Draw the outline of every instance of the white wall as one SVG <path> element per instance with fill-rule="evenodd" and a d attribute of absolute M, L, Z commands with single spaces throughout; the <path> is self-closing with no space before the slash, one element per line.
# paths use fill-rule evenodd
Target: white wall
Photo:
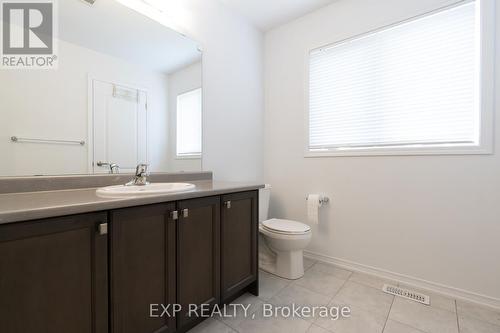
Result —
<path fill-rule="evenodd" d="M 470 156 L 419 156 L 304 158 L 303 146 L 306 139 L 304 131 L 305 93 L 305 67 L 307 50 L 355 35 L 429 11 L 451 2 L 442 0 L 383 0 L 377 1 L 355 0 L 343 0 L 269 32 L 265 37 L 265 73 L 266 95 L 264 168 L 266 181 L 273 185 L 271 204 L 271 216 L 305 221 L 306 215 L 306 193 L 325 193 L 333 199 L 332 203 L 322 209 L 320 227 L 313 227 L 313 240 L 308 250 L 335 261 L 354 265 L 359 264 L 416 278 L 466 291 L 465 295 L 475 297 L 474 293 L 492 298 L 478 298 L 483 301 L 500 304 L 500 178 L 500 158 L 497 147 L 494 155 Z M 496 78 L 500 79 L 500 52 L 496 53 Z M 496 86 L 496 103 L 500 106 L 500 87 Z M 500 117 L 496 117 L 495 128 L 500 130 Z M 496 136 L 496 146 L 500 146 L 500 136 Z M 500 18 L 500 5 L 496 14 Z"/>
<path fill-rule="evenodd" d="M 177 96 L 184 93 L 197 89 L 202 87 L 202 62 L 197 62 L 175 72 L 170 74 L 168 77 L 168 111 L 169 117 L 168 121 L 169 125 L 168 158 L 169 170 L 174 172 L 183 171 L 197 171 L 201 170 L 202 166 L 201 158 L 178 158 L 176 155 L 177 134 L 176 130 L 177 120 Z"/>
<path fill-rule="evenodd" d="M 261 180 L 263 176 L 262 150 L 263 138 L 263 34 L 238 15 L 216 1 L 198 0 L 187 0 L 182 3 L 192 16 L 190 21 L 182 21 L 178 23 L 189 36 L 199 41 L 203 48 L 203 87 L 204 91 L 203 128 L 203 169 L 213 171 L 215 179 L 222 180 L 244 181 Z"/>
<path fill-rule="evenodd" d="M 149 100 L 148 104 L 149 142 L 148 154 L 153 171 L 167 170 L 167 158 L 166 154 L 168 134 L 167 119 L 167 97 L 168 81 L 166 75 L 150 71 L 116 58 L 70 43 L 59 41 L 59 68 L 53 71 L 33 70 L 0 70 L 0 82 L 4 83 L 0 92 L 0 98 L 2 106 L 1 117 L 7 121 L 0 121 L 0 149 L 4 163 L 0 163 L 0 175 L 5 176 L 43 174 L 47 175 L 62 174 L 84 174 L 90 172 L 87 168 L 88 149 L 93 149 L 89 144 L 88 131 L 88 73 L 96 78 L 118 83 L 134 85 L 148 90 Z M 48 138 L 74 140 L 84 140 L 88 143 L 85 146 L 11 143 L 9 139 L 13 135 L 23 137 Z"/>

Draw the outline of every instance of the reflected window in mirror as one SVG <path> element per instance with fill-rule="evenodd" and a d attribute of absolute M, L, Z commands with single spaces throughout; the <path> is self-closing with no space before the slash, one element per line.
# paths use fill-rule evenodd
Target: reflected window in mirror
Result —
<path fill-rule="evenodd" d="M 177 158 L 200 158 L 202 149 L 202 89 L 200 88 L 181 94 L 177 96 L 177 133 L 176 144 L 177 148 L 176 152 Z"/>

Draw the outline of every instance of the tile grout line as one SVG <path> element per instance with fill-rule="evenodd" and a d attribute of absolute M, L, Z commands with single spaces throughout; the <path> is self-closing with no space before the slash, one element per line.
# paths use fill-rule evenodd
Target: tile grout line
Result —
<path fill-rule="evenodd" d="M 297 285 L 309 291 L 323 296 L 330 297 L 328 304 L 332 303 L 331 302 L 340 291 L 345 285 L 349 280 L 352 274 L 352 272 L 351 271 L 347 271 L 350 273 L 346 279 L 343 279 L 337 276 L 336 276 L 332 273 L 326 273 L 324 274 L 330 275 L 335 278 L 339 280 L 343 280 L 344 281 L 342 284 L 335 293 L 331 296 L 326 295 L 314 290 L 307 288 L 309 287 Z M 309 268 L 310 270 L 317 262 Z M 290 283 L 293 284 L 293 283 L 294 282 Z"/>
<path fill-rule="evenodd" d="M 285 288 L 289 286 L 293 283 L 293 280 L 284 279 L 284 278 L 278 276 L 271 273 L 269 273 L 259 269 L 259 275 L 261 271 L 262 272 L 271 276 L 278 279 L 286 281 L 287 283 L 286 285 L 280 288 L 279 288 L 277 292 L 273 294 L 273 296 L 267 300 L 263 298 L 260 297 L 262 296 L 255 296 L 258 298 L 262 301 L 264 302 L 268 302 L 280 292 Z M 259 280 L 260 282 L 260 278 L 259 276 Z"/>
<path fill-rule="evenodd" d="M 394 295 L 393 297 L 390 308 L 389 309 L 384 325 L 381 333 L 383 333 L 385 330 L 387 323 L 389 319 L 390 313 L 392 309 L 396 297 Z"/>
<path fill-rule="evenodd" d="M 268 272 L 263 271 L 264 273 L 269 274 L 269 275 L 279 279 L 284 280 L 288 283 L 287 284 L 281 288 L 268 300 L 264 299 L 259 296 L 257 296 L 260 300 L 264 302 L 268 302 L 281 292 L 283 290 L 288 287 L 292 286 L 299 279 L 293 280 L 289 280 Z M 351 270 L 350 273 L 349 277 L 347 278 L 339 289 L 329 300 L 328 304 L 331 302 L 338 292 L 345 284 L 349 278 L 352 274 Z M 312 290 L 304 286 L 296 285 L 309 291 L 312 292 L 316 293 L 316 294 L 328 297 L 328 295 L 325 295 L 314 290 Z M 304 271 L 304 274 L 315 266 L 318 262 L 319 261 L 314 261 L 314 263 Z M 345 280 L 340 278 L 339 278 L 341 280 Z M 260 269 L 259 267 L 259 271 L 261 271 Z M 335 277 L 333 274 L 332 275 Z"/>
<path fill-rule="evenodd" d="M 308 322 L 310 321 L 304 320 L 309 323 L 309 325 L 306 330 L 305 333 L 309 332 L 309 331 L 313 325 L 313 322 Z"/>
<path fill-rule="evenodd" d="M 227 324 L 223 321 L 221 320 L 220 322 L 232 331 L 239 333 L 239 331 L 235 328 L 234 328 Z"/>
<path fill-rule="evenodd" d="M 410 328 L 418 332 L 425 333 L 430 333 L 426 331 L 425 332 L 420 329 L 413 326 L 409 324 L 396 319 L 391 319 L 391 321 L 393 321 L 402 325 Z"/>
<path fill-rule="evenodd" d="M 328 305 L 331 304 L 331 303 L 338 294 L 340 291 L 345 285 L 349 279 L 349 278 L 352 274 L 352 271 L 348 278 L 347 278 L 341 286 L 336 292 L 332 298 L 330 300 L 328 304 Z M 331 332 L 330 330 L 325 327 L 322 326 L 316 323 L 316 322 L 318 318 L 315 318 L 312 323 L 311 326 L 314 324 L 315 325 L 329 332 Z"/>
<path fill-rule="evenodd" d="M 311 269 L 311 268 L 317 264 L 317 261 L 314 261 L 314 263 L 312 265 L 305 269 L 304 273 Z"/>
<path fill-rule="evenodd" d="M 491 325 L 495 327 L 496 328 L 500 328 L 500 324 L 497 323 L 483 318 L 482 319 L 480 315 L 475 315 L 470 313 L 470 311 L 465 311 L 460 315 L 465 319 L 471 319 L 487 325 Z M 500 310 L 499 312 L 497 308 L 488 307 L 490 306 L 479 305 L 480 308 L 484 308 L 495 313 L 496 313 L 500 314 Z M 455 300 L 456 311 L 459 329 L 460 329 L 460 325 L 458 307 L 458 300 Z M 478 305 L 471 302 L 468 302 L 471 305 L 476 306 Z"/>

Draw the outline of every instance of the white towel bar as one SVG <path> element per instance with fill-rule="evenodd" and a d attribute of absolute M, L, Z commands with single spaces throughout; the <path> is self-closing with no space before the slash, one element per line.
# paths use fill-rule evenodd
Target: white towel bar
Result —
<path fill-rule="evenodd" d="M 20 143 L 27 142 L 47 143 L 58 144 L 72 144 L 85 145 L 86 142 L 83 140 L 79 141 L 75 140 L 59 140 L 49 139 L 29 138 L 25 138 L 14 136 L 12 136 L 11 139 L 12 142 Z"/>

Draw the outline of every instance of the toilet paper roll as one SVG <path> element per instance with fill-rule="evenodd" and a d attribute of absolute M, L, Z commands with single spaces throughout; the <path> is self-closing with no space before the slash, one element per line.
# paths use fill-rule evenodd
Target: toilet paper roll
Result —
<path fill-rule="evenodd" d="M 307 209 L 308 223 L 317 225 L 319 222 L 319 208 L 320 208 L 322 204 L 320 202 L 320 195 L 318 194 L 309 194 L 308 196 L 307 205 Z"/>

